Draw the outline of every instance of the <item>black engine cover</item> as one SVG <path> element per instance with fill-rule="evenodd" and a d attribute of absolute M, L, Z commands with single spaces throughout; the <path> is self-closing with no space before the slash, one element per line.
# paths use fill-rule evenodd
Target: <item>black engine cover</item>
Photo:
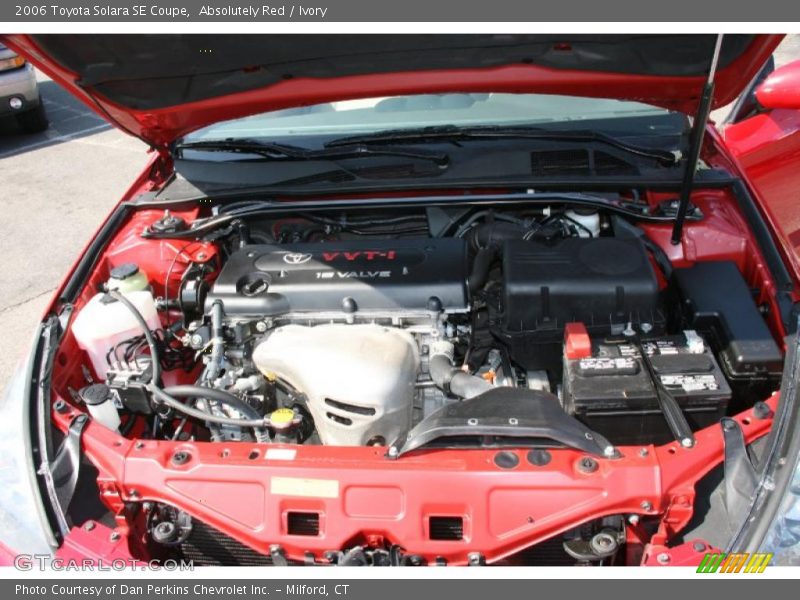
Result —
<path fill-rule="evenodd" d="M 403 310 L 416 311 L 442 308 L 447 311 L 464 311 L 467 307 L 467 244 L 460 239 L 405 238 L 392 240 L 360 240 L 307 244 L 251 245 L 237 251 L 227 261 L 206 299 L 206 311 L 217 300 L 223 301 L 225 314 L 248 316 L 273 316 L 289 313 L 333 311 L 343 312 Z"/>

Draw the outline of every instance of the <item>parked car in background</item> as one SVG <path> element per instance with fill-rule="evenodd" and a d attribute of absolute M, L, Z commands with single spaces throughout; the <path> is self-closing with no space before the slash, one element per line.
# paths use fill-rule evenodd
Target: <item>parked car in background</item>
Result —
<path fill-rule="evenodd" d="M 0 118 L 14 117 L 25 133 L 36 133 L 46 130 L 49 124 L 39 90 L 33 66 L 24 58 L 0 43 Z"/>

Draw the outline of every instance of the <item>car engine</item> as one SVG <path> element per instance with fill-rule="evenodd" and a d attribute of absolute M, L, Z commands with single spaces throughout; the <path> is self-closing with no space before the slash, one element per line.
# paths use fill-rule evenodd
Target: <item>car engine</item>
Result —
<path fill-rule="evenodd" d="M 174 386 L 163 391 L 214 417 L 190 435 L 217 441 L 270 441 L 338 446 L 387 446 L 395 456 L 422 445 L 503 444 L 535 432 L 556 443 L 583 444 L 564 432 L 594 441 L 596 451 L 610 455 L 619 444 L 660 443 L 674 439 L 692 445 L 692 432 L 723 417 L 731 404 L 741 404 L 759 385 L 766 390 L 777 382 L 782 358 L 739 272 L 723 262 L 706 264 L 707 277 L 732 287 L 732 307 L 708 315 L 691 268 L 673 269 L 665 255 L 633 223 L 595 211 L 560 208 L 531 214 L 486 210 L 453 216 L 443 232 L 432 232 L 428 215 L 378 216 L 355 223 L 351 217 L 249 223 L 221 244 L 221 259 L 218 264 L 194 263 L 183 272 L 177 300 L 158 299 L 163 308 L 179 311 L 171 343 L 162 342 L 162 356 L 202 370 L 194 384 Z M 84 342 L 85 348 L 100 342 L 102 350 L 93 362 L 117 409 L 159 417 L 164 435 L 177 436 L 168 423 L 187 405 L 165 404 L 145 384 L 153 366 L 142 338 L 105 334 L 106 340 Z M 118 265 L 107 287 L 122 290 L 142 276 L 137 265 Z M 477 417 L 475 397 L 500 412 L 491 416 L 519 426 L 498 429 Z M 74 329 L 80 333 L 106 318 L 83 309 Z M 556 405 L 565 421 L 542 423 L 542 403 Z M 443 427 L 437 420 L 456 413 L 475 428 Z M 732 363 L 725 349 L 756 338 Z M 499 389 L 516 390 L 504 402 L 490 403 Z M 115 303 L 96 306 L 102 312 Z"/>
<path fill-rule="evenodd" d="M 470 506 L 500 489 L 494 475 L 539 476 L 541 498 L 547 498 L 565 472 L 583 490 L 583 477 L 601 475 L 600 465 L 646 463 L 650 446 L 668 453 L 701 448 L 719 421 L 760 406 L 779 385 L 784 357 L 774 338 L 768 308 L 752 289 L 764 284 L 721 255 L 700 261 L 670 260 L 661 245 L 672 221 L 565 202 L 517 207 L 483 205 L 347 211 L 333 209 L 279 215 L 248 203 L 214 207 L 192 222 L 168 211 L 146 210 L 106 252 L 69 327 L 80 365 L 70 371 L 68 390 L 73 403 L 139 453 L 161 452 L 164 476 L 192 479 L 197 468 L 202 482 L 222 475 L 214 486 L 193 489 L 194 508 L 176 498 L 142 504 L 142 512 L 128 515 L 146 533 L 142 553 L 190 556 L 197 564 L 221 564 L 220 544 L 236 549 L 230 564 L 289 564 L 272 545 L 285 536 L 298 540 L 291 560 L 302 555 L 316 564 L 420 564 L 443 560 L 480 561 L 480 546 L 473 553 L 466 528 L 470 509 L 449 506 L 440 516 L 436 505 L 424 504 L 420 531 L 436 553 L 425 557 L 394 545 L 411 534 L 394 531 L 389 539 L 368 515 L 383 512 L 374 500 L 395 490 L 376 480 L 448 454 L 450 463 L 493 473 Z M 642 515 L 618 513 L 570 520 L 571 527 L 502 559 L 499 564 L 619 564 L 622 544 L 651 510 L 640 500 Z M 287 511 L 286 521 L 264 521 L 276 530 L 268 535 L 227 527 L 215 518 L 230 497 L 223 484 L 229 477 L 206 462 L 231 465 L 230 479 L 259 494 L 266 475 L 274 507 Z M 339 494 L 339 478 L 326 474 L 341 465 L 377 461 L 367 496 Z M 340 515 L 335 523 L 322 523 L 322 512 L 344 510 L 342 503 L 355 502 L 359 531 L 327 548 L 322 528 L 349 527 L 351 516 Z M 295 466 L 295 456 L 318 468 L 307 482 L 303 466 Z M 145 440 L 170 442 L 170 455 Z M 215 493 L 218 509 L 203 515 Z M 509 522 L 508 528 L 524 533 L 527 526 Z M 412 481 L 403 488 L 407 494 L 418 494 Z"/>

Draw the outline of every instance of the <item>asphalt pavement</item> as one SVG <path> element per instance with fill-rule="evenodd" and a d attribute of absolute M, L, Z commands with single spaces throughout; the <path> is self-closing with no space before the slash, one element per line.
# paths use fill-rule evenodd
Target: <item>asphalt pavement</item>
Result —
<path fill-rule="evenodd" d="M 0 388 L 4 388 L 14 368 L 30 344 L 35 326 L 42 315 L 55 289 L 103 220 L 147 162 L 147 147 L 140 141 L 118 131 L 49 79 L 39 73 L 40 88 L 51 123 L 50 128 L 42 134 L 28 135 L 21 133 L 13 120 L 0 120 L 0 200 L 3 212 L 0 245 L 0 319 L 3 341 L 0 356 Z"/>
<path fill-rule="evenodd" d="M 41 91 L 51 122 L 50 128 L 42 134 L 26 135 L 20 132 L 13 121 L 0 121 L 0 200 L 2 208 L 2 234 L 0 238 L 0 319 L 3 341 L 0 356 L 0 388 L 4 388 L 20 357 L 29 347 L 34 329 L 57 286 L 105 217 L 147 162 L 146 145 L 113 128 L 53 82 L 40 74 Z M 800 35 L 788 36 L 775 55 L 778 65 L 800 58 Z M 713 117 L 721 119 L 725 111 L 717 111 Z"/>

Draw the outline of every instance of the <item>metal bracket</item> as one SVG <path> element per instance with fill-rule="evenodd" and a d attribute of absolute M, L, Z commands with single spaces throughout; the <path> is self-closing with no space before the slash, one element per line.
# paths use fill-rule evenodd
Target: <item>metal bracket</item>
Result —
<path fill-rule="evenodd" d="M 737 421 L 731 418 L 725 417 L 720 422 L 722 430 L 724 443 L 724 463 L 725 503 L 728 514 L 732 521 L 738 516 L 746 514 L 751 504 L 758 482 L 758 476 L 747 450 L 742 429 Z"/>
<path fill-rule="evenodd" d="M 67 510 L 72 499 L 77 484 L 80 468 L 80 445 L 82 433 L 89 420 L 86 415 L 82 414 L 75 417 L 71 422 L 65 438 L 62 442 L 51 464 L 51 472 L 57 498 L 63 512 Z"/>
<path fill-rule="evenodd" d="M 290 566 L 284 549 L 280 545 L 274 544 L 270 546 L 269 550 L 273 565 L 276 566 Z"/>

